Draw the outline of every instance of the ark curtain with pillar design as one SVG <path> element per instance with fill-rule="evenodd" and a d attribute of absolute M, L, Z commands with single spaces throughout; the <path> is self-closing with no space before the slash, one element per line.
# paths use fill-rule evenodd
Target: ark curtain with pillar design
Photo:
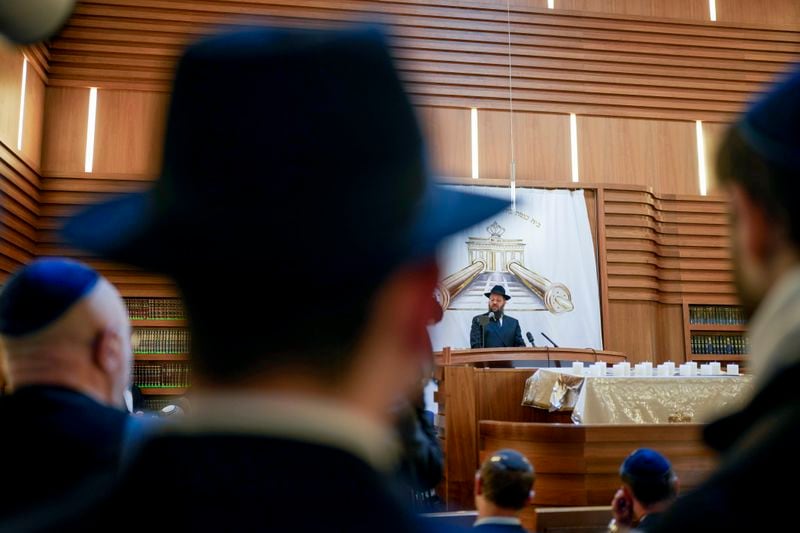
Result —
<path fill-rule="evenodd" d="M 603 349 L 596 256 L 583 191 L 528 189 L 517 188 L 516 205 L 482 224 L 460 233 L 447 241 L 439 250 L 443 277 L 436 294 L 445 308 L 444 317 L 439 324 L 431 328 L 431 338 L 436 351 L 445 346 L 457 348 L 469 347 L 469 334 L 472 317 L 487 310 L 487 298 L 483 295 L 495 285 L 502 285 L 512 295 L 505 308 L 507 314 L 519 320 L 523 335 L 531 331 L 537 346 L 550 346 L 542 332 L 562 347 Z M 457 189 L 511 199 L 510 188 L 453 186 Z"/>

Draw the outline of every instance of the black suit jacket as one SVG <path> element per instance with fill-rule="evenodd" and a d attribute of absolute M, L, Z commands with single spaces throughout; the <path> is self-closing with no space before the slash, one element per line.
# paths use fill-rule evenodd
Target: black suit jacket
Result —
<path fill-rule="evenodd" d="M 517 320 L 507 315 L 502 316 L 502 328 L 499 321 L 490 320 L 486 326 L 482 328 L 480 322 L 480 317 L 488 317 L 488 312 L 473 317 L 470 334 L 470 344 L 473 349 L 477 348 L 512 347 L 522 347 L 526 346 L 523 340 L 519 323 Z M 482 329 L 485 340 L 484 344 L 481 341 Z"/>
<path fill-rule="evenodd" d="M 141 526 L 142 520 L 152 521 L 152 526 L 161 531 L 181 531 L 342 532 L 394 532 L 431 531 L 404 508 L 399 491 L 393 490 L 392 482 L 360 459 L 343 450 L 304 442 L 258 435 L 210 434 L 156 436 L 144 444 L 124 475 L 111 486 L 89 485 L 72 500 L 50 509 L 49 515 L 29 530 L 82 532 L 126 530 Z"/>
<path fill-rule="evenodd" d="M 2 432 L 0 439 L 0 519 L 57 496 L 76 486 L 83 480 L 99 474 L 118 472 L 123 436 L 128 415 L 124 411 L 105 406 L 78 392 L 64 388 L 48 386 L 29 386 L 21 388 L 11 395 L 0 397 L 0 425 Z"/>

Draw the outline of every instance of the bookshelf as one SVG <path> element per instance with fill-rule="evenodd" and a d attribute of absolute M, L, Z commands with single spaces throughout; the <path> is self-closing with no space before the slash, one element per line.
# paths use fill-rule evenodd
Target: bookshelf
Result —
<path fill-rule="evenodd" d="M 124 299 L 127 307 L 132 328 L 132 344 L 134 356 L 133 381 L 140 389 L 145 398 L 145 405 L 156 410 L 171 402 L 172 397 L 184 395 L 191 385 L 190 335 L 180 299 L 176 298 L 157 298 L 129 297 Z"/>
<path fill-rule="evenodd" d="M 684 301 L 683 306 L 685 352 L 687 361 L 707 362 L 734 363 L 746 366 L 749 349 L 749 345 L 746 333 L 747 327 L 744 315 L 740 306 L 727 303 L 713 303 Z"/>

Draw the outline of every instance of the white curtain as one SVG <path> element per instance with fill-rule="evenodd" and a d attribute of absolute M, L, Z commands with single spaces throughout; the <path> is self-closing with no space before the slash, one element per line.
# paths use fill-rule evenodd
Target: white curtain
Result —
<path fill-rule="evenodd" d="M 442 245 L 439 252 L 443 278 L 470 265 L 468 240 L 474 249 L 490 250 L 474 252 L 491 255 L 495 265 L 477 278 L 451 301 L 440 323 L 430 328 L 434 351 L 446 347 L 469 348 L 469 333 L 472 317 L 487 311 L 488 299 L 482 295 L 498 283 L 512 291 L 512 298 L 506 305 L 505 313 L 519 320 L 523 337 L 531 331 L 537 346 L 550 346 L 542 334 L 546 334 L 561 347 L 602 349 L 602 340 L 597 269 L 595 253 L 583 191 L 530 189 L 516 188 L 516 212 L 511 208 L 479 225 L 453 236 Z M 525 268 L 542 276 L 552 283 L 561 283 L 569 289 L 574 310 L 560 314 L 552 314 L 537 295 L 520 283 L 518 278 L 505 270 L 506 259 L 515 253 L 523 258 Z M 510 199 L 510 188 L 452 186 L 456 189 Z"/>

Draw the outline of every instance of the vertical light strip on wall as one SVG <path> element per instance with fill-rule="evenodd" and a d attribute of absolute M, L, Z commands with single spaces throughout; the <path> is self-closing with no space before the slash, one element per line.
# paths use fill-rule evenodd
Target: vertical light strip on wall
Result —
<path fill-rule="evenodd" d="M 471 108 L 471 150 L 472 172 L 472 178 L 477 179 L 479 178 L 478 139 L 478 112 L 477 108 Z"/>
<path fill-rule="evenodd" d="M 18 152 L 22 150 L 22 146 L 24 122 L 25 103 L 26 95 L 27 69 L 28 61 L 27 57 L 23 57 L 22 77 L 21 86 L 20 106 L 19 115 L 17 147 Z"/>
<path fill-rule="evenodd" d="M 85 172 L 89 173 L 92 172 L 93 166 L 95 131 L 96 116 L 97 88 L 90 88 L 87 129 L 85 161 Z"/>
<path fill-rule="evenodd" d="M 704 140 L 702 121 L 698 120 L 696 122 L 696 141 L 697 147 L 698 169 L 700 194 L 704 196 L 707 195 L 707 174 L 705 153 Z"/>
<path fill-rule="evenodd" d="M 709 0 L 709 10 L 710 20 L 712 21 L 716 21 L 717 19 L 716 6 L 716 1 L 714 0 Z"/>
<path fill-rule="evenodd" d="M 515 158 L 514 117 L 513 94 L 512 55 L 512 39 L 510 19 L 510 0 L 507 0 L 507 24 L 508 46 L 508 58 L 509 94 L 509 129 L 510 151 L 510 181 L 511 191 L 512 209 L 516 212 L 516 162 Z"/>
<path fill-rule="evenodd" d="M 579 182 L 578 159 L 577 125 L 576 115 L 572 113 L 570 115 L 570 139 L 571 161 L 572 182 Z"/>
<path fill-rule="evenodd" d="M 547 7 L 550 9 L 554 9 L 554 1 L 556 0 L 548 0 L 547 3 Z"/>

